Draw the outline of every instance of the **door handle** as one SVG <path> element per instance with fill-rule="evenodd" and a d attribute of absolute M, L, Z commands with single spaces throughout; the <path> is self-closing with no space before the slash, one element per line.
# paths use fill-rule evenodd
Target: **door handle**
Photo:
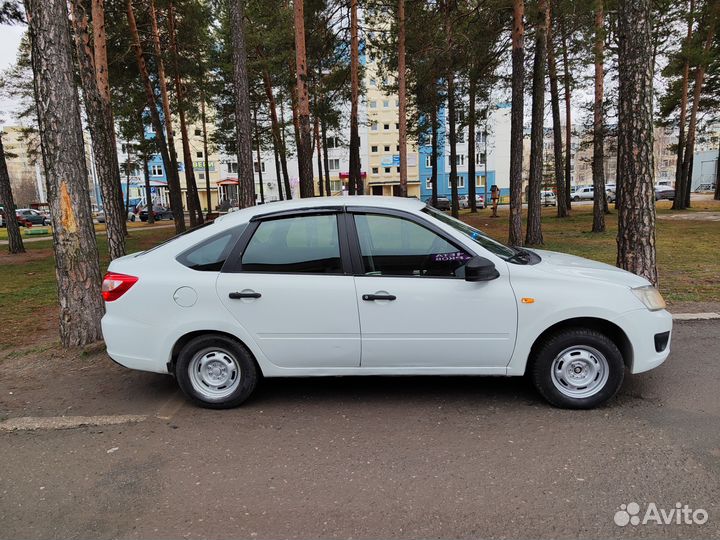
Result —
<path fill-rule="evenodd" d="M 249 298 L 256 299 L 262 297 L 261 293 L 257 292 L 232 292 L 228 294 L 230 299 L 242 299 Z"/>
<path fill-rule="evenodd" d="M 364 294 L 361 298 L 365 301 L 369 301 L 384 300 L 391 301 L 396 300 L 396 296 L 389 294 Z"/>

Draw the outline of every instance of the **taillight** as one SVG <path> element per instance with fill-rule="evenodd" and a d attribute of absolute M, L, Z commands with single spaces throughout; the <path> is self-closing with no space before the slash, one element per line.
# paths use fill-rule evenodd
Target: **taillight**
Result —
<path fill-rule="evenodd" d="M 118 299 L 134 285 L 138 281 L 138 277 L 118 273 L 108 272 L 105 276 L 102 283 L 102 296 L 107 303 Z"/>

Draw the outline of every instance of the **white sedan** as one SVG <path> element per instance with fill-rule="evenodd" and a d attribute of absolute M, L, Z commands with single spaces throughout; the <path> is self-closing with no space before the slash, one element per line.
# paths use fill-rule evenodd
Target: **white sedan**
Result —
<path fill-rule="evenodd" d="M 608 265 L 564 254 L 504 246 L 469 226 L 414 199 L 372 197 L 310 198 L 257 206 L 220 217 L 211 224 L 179 236 L 153 249 L 113 260 L 102 285 L 107 311 L 101 322 L 109 356 L 119 363 L 133 369 L 173 374 L 186 395 L 204 407 L 223 408 L 239 405 L 251 395 L 260 377 L 292 377 L 356 375 L 529 375 L 542 396 L 555 406 L 587 409 L 607 401 L 618 392 L 626 372 L 639 373 L 659 366 L 669 355 L 672 320 L 659 293 L 643 278 Z"/>

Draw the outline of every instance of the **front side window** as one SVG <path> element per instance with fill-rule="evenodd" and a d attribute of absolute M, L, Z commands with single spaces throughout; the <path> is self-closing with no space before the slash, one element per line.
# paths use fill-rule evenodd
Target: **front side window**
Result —
<path fill-rule="evenodd" d="M 372 214 L 358 214 L 354 216 L 361 252 L 364 274 L 370 276 L 444 277 L 464 277 L 464 265 L 472 256 L 432 231 L 415 222 L 400 217 Z"/>
<path fill-rule="evenodd" d="M 342 274 L 342 268 L 338 236 L 337 216 L 333 214 L 323 215 L 303 216 L 271 220 L 261 222 L 247 246 L 242 256 L 241 264 L 243 272 L 304 273 Z"/>

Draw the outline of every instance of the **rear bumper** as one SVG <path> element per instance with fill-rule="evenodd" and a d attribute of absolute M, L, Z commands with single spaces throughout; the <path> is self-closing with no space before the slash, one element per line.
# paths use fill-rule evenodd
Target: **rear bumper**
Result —
<path fill-rule="evenodd" d="M 633 374 L 645 372 L 655 368 L 662 364 L 669 356 L 671 347 L 672 329 L 672 315 L 665 310 L 657 311 L 650 311 L 645 308 L 629 312 L 624 314 L 615 321 L 624 331 L 629 339 L 633 350 L 633 356 L 630 370 Z"/>
<path fill-rule="evenodd" d="M 157 330 L 136 321 L 114 316 L 107 312 L 103 317 L 101 322 L 103 335 L 106 345 L 108 355 L 117 363 L 127 368 L 158 373 L 168 373 L 166 360 L 167 354 L 163 355 L 160 346 L 162 340 L 156 336 Z M 141 351 L 148 356 L 137 356 L 138 351 Z"/>

